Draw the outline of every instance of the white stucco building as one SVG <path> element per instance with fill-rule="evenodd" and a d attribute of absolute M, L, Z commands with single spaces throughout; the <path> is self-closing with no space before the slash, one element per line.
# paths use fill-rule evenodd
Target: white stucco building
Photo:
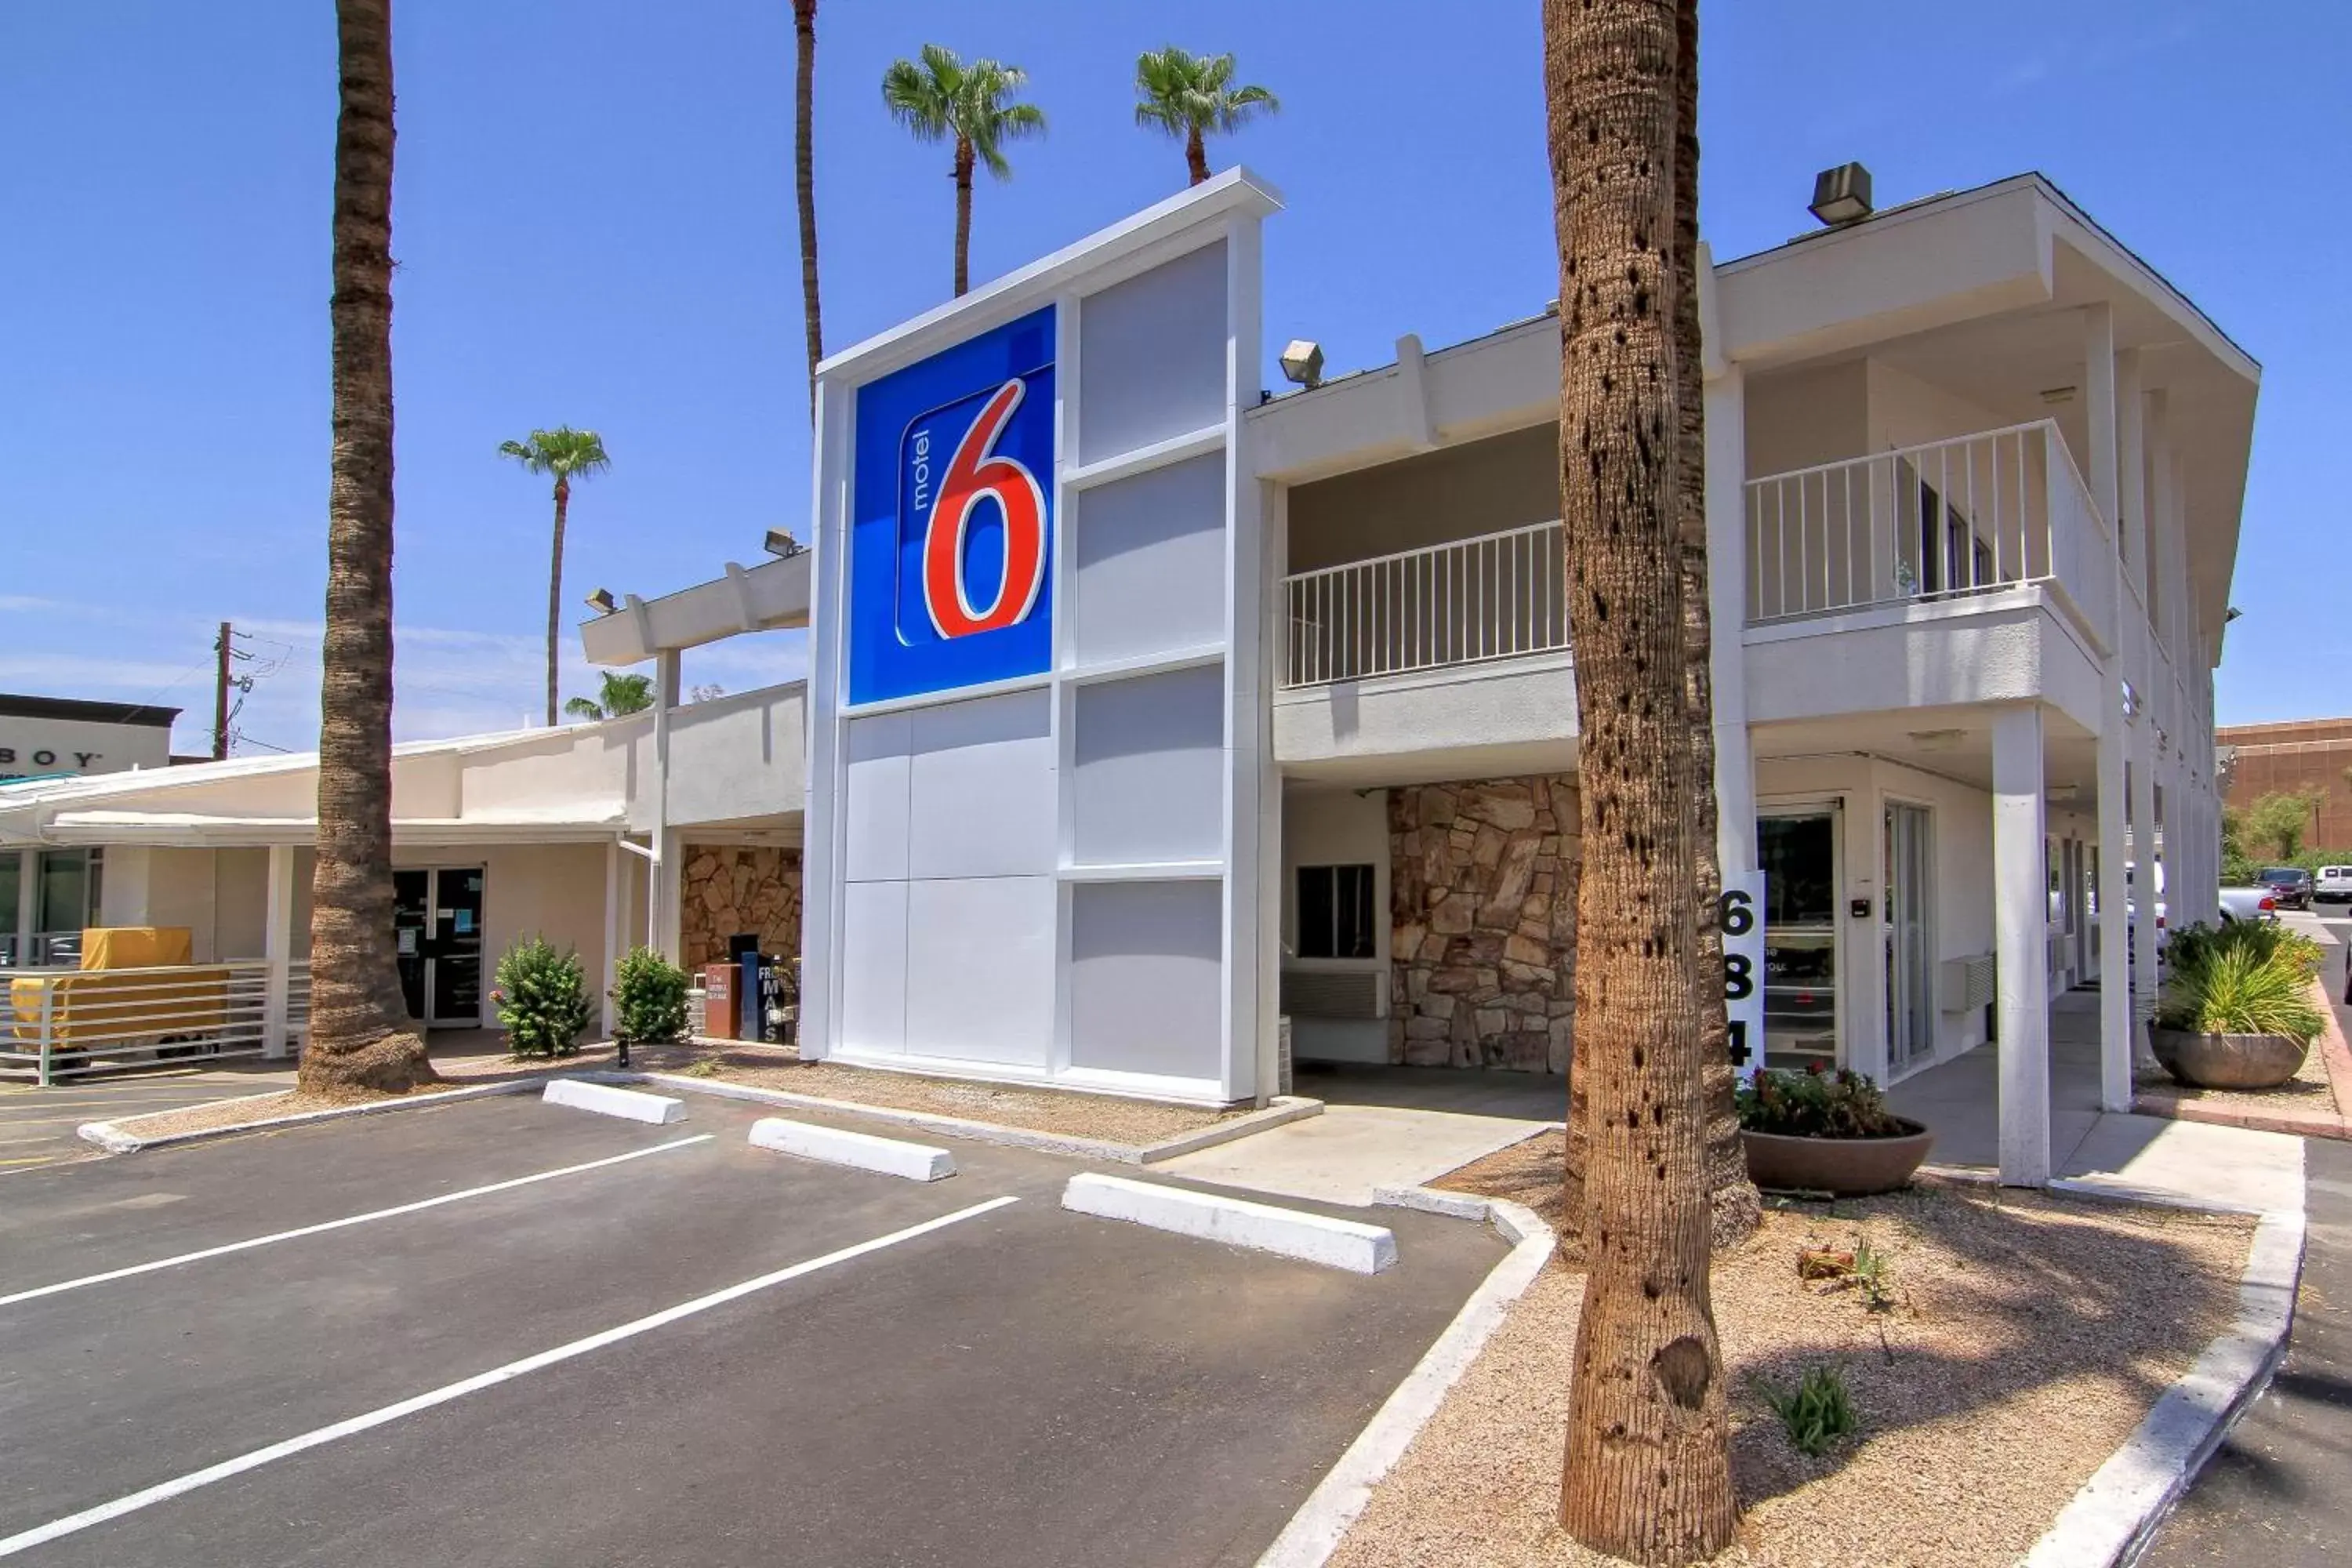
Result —
<path fill-rule="evenodd" d="M 824 363 L 808 552 L 623 606 L 582 628 L 592 661 L 656 665 L 656 713 L 586 728 L 404 749 L 397 837 L 407 867 L 483 875 L 483 945 L 535 929 L 608 957 L 640 931 L 681 957 L 747 920 L 803 952 L 803 1054 L 903 1068 L 1216 1101 L 1275 1093 L 1285 1017 L 1298 1057 L 1560 1071 L 1572 1026 L 1578 733 L 1557 546 L 1559 322 L 1544 312 L 1434 352 L 1403 335 L 1392 364 L 1271 397 L 1258 385 L 1265 340 L 1312 331 L 1312 322 L 1260 322 L 1258 230 L 1280 197 L 1234 170 Z M 2128 828 L 2167 846 L 2170 921 L 2213 919 L 2218 856 L 2210 678 L 2222 646 L 2259 369 L 2211 321 L 2045 179 L 2030 174 L 1916 202 L 1702 268 L 1717 775 L 1726 872 L 1763 875 L 1763 1047 L 1772 1062 L 1837 1061 L 1894 1081 L 1998 1040 L 2002 1173 L 2030 1184 L 2050 1173 L 2049 1001 L 2069 986 L 2100 984 L 2102 1100 L 2128 1105 L 2135 1007 L 2153 998 L 2155 921 L 2124 937 Z M 0 843 L 105 846 L 109 921 L 212 897 L 214 948 L 299 943 L 309 763 L 303 760 L 179 769 L 170 779 L 0 787 Z M 725 636 L 810 626 L 808 682 L 679 708 L 680 653 Z M 803 883 L 793 919 L 729 900 Z"/>

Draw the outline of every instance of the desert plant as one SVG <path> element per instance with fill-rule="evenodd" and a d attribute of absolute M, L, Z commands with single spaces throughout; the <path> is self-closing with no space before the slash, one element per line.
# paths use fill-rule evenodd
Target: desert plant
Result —
<path fill-rule="evenodd" d="M 510 1047 L 516 1056 L 568 1056 L 576 1053 L 578 1037 L 587 1026 L 592 1006 L 577 952 L 557 950 L 540 937 L 532 937 L 514 944 L 498 962 L 492 995 L 500 1024 L 508 1030 Z"/>
<path fill-rule="evenodd" d="M 1767 1069 L 1756 1073 L 1753 1082 L 1739 1089 L 1736 1099 L 1742 1130 L 1784 1136 L 1850 1139 L 1901 1136 L 1913 1129 L 1887 1110 L 1883 1092 L 1868 1076 L 1844 1068 L 1826 1072 L 1816 1067 L 1805 1070 Z"/>
<path fill-rule="evenodd" d="M 2299 955 L 2283 942 L 2267 949 L 2260 940 L 2225 939 L 2221 934 L 2191 952 L 2189 963 L 2175 955 L 2172 973 L 2162 993 L 2156 1020 L 2160 1027 L 2190 1033 L 2283 1036 L 2307 1045 L 2324 1027 L 2323 1017 L 2309 994 L 2309 976 Z"/>
<path fill-rule="evenodd" d="M 1839 1439 L 1854 1432 L 1859 1426 L 1841 1369 L 1824 1364 L 1806 1373 L 1793 1390 L 1784 1390 L 1769 1384 L 1762 1385 L 1761 1395 L 1780 1418 L 1791 1443 L 1800 1452 L 1815 1458 L 1827 1452 Z"/>
<path fill-rule="evenodd" d="M 1857 1240 L 1852 1274 L 1866 1308 L 1873 1311 L 1892 1311 L 1896 1302 L 1894 1271 L 1891 1259 L 1885 1254 L 1871 1247 L 1866 1240 Z"/>
<path fill-rule="evenodd" d="M 688 978 L 684 971 L 647 947 L 633 949 L 617 965 L 613 994 L 616 1005 L 616 1037 L 636 1044 L 677 1040 L 686 1030 Z"/>

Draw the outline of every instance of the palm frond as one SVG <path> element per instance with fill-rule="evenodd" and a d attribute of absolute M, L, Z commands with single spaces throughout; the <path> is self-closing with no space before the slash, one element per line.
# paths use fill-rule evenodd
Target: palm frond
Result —
<path fill-rule="evenodd" d="M 1232 86 L 1236 65 L 1233 54 L 1195 55 L 1173 44 L 1139 55 L 1136 73 L 1137 124 L 1179 138 L 1213 131 L 1231 133 L 1261 112 L 1278 112 L 1279 101 L 1268 89 L 1259 85 Z"/>
<path fill-rule="evenodd" d="M 563 710 L 567 715 L 592 722 L 602 721 L 606 716 L 604 711 L 597 703 L 587 698 L 574 696 L 565 703 Z"/>
<path fill-rule="evenodd" d="M 575 430 L 566 425 L 532 432 L 528 442 L 504 441 L 498 449 L 500 455 L 520 462 L 530 473 L 553 474 L 560 478 L 585 478 L 607 470 L 611 461 L 598 433 L 593 430 Z"/>

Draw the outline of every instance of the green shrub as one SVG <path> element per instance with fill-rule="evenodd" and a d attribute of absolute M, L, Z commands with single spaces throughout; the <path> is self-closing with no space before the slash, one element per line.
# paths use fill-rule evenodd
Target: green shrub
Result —
<path fill-rule="evenodd" d="M 2309 983 L 2316 968 L 2316 944 L 2294 933 L 2239 935 L 2270 929 L 2241 921 L 2222 931 L 2199 936 L 2184 955 L 2175 937 L 2170 974 L 2160 997 L 2156 1020 L 2160 1027 L 2195 1033 L 2283 1035 L 2306 1045 L 2325 1027 L 2322 1014 L 2310 996 Z"/>
<path fill-rule="evenodd" d="M 621 1039 L 635 1043 L 660 1043 L 677 1039 L 686 1033 L 688 979 L 686 973 L 647 947 L 634 949 L 617 966 L 613 994 L 616 1004 L 616 1034 Z"/>
<path fill-rule="evenodd" d="M 1782 1423 L 1791 1443 L 1801 1454 L 1817 1457 L 1826 1452 L 1840 1438 L 1855 1432 L 1859 1424 L 1840 1369 L 1822 1365 L 1805 1373 L 1794 1390 L 1784 1391 L 1768 1384 L 1762 1387 L 1762 1395 Z"/>
<path fill-rule="evenodd" d="M 558 952 L 543 940 L 533 937 L 517 943 L 501 957 L 496 967 L 492 997 L 499 1022 L 508 1031 L 510 1047 L 517 1056 L 569 1056 L 578 1049 L 577 1037 L 587 1026 L 592 1007 L 581 963 L 575 952 Z"/>
<path fill-rule="evenodd" d="M 1888 1110 L 1882 1092 L 1868 1076 L 1844 1068 L 1827 1072 L 1814 1066 L 1804 1070 L 1763 1069 L 1736 1093 L 1740 1123 L 1743 1130 L 1789 1136 L 1832 1138 L 1866 1138 L 1899 1136 L 1912 1130 Z"/>

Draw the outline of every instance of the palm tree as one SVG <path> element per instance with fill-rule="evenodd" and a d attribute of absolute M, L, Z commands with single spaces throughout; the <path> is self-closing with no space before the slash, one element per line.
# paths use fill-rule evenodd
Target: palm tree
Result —
<path fill-rule="evenodd" d="M 607 670 L 601 672 L 598 698 L 573 697 L 564 704 L 565 713 L 593 723 L 642 711 L 653 705 L 652 680 L 647 675 Z"/>
<path fill-rule="evenodd" d="M 331 325 L 332 437 L 311 942 L 311 1002 L 309 1034 L 297 1068 L 299 1088 L 320 1092 L 403 1091 L 432 1078 L 422 1035 L 407 1013 L 397 972 L 391 861 L 391 720 L 393 699 L 394 398 L 392 383 L 390 209 L 395 134 L 389 0 L 337 0 L 339 97 L 332 216 Z"/>
<path fill-rule="evenodd" d="M 813 166 L 813 99 L 817 0 L 793 0 L 796 64 L 794 146 L 796 198 L 800 235 L 803 292 L 811 417 L 814 420 L 814 386 L 816 367 L 822 357 L 822 335 Z"/>
<path fill-rule="evenodd" d="M 1234 55 L 1195 55 L 1172 45 L 1139 55 L 1136 71 L 1136 123 L 1184 140 L 1191 184 L 1199 185 L 1210 177 L 1203 137 L 1210 132 L 1231 134 L 1260 112 L 1278 112 L 1279 102 L 1268 89 L 1257 84 L 1234 88 Z"/>
<path fill-rule="evenodd" d="M 588 478 L 609 468 L 609 458 L 598 434 L 591 430 L 576 431 L 566 426 L 549 430 L 534 430 L 526 442 L 504 441 L 498 451 L 535 474 L 551 474 L 554 511 L 546 643 L 545 721 L 551 729 L 557 721 L 558 679 L 564 543 L 572 478 Z"/>
<path fill-rule="evenodd" d="M 1712 720 L 1690 685 L 1684 616 L 1677 298 L 1687 264 L 1676 261 L 1678 0 L 1543 0 L 1545 85 L 1560 273 L 1562 356 L 1560 447 L 1564 564 L 1581 737 L 1578 984 L 1574 1059 L 1590 1143 L 1583 1198 L 1586 1276 L 1562 1474 L 1560 1522 L 1581 1543 L 1640 1563 L 1688 1563 L 1715 1555 L 1738 1522 L 1729 1471 L 1726 1394 L 1709 1289 L 1711 1198 L 1702 985 L 1722 981 L 1702 968 L 1692 729 Z"/>
<path fill-rule="evenodd" d="M 881 89 L 888 111 L 921 142 L 952 142 L 957 205 L 952 290 L 958 298 L 968 292 L 969 248 L 972 184 L 976 163 L 984 163 L 994 177 L 1007 180 L 1013 170 L 1002 149 L 1004 142 L 1045 132 L 1045 116 L 1036 106 L 1009 100 L 1027 80 L 1024 70 L 985 58 L 963 64 L 950 49 L 926 43 L 916 60 L 898 59 L 886 70 Z"/>

